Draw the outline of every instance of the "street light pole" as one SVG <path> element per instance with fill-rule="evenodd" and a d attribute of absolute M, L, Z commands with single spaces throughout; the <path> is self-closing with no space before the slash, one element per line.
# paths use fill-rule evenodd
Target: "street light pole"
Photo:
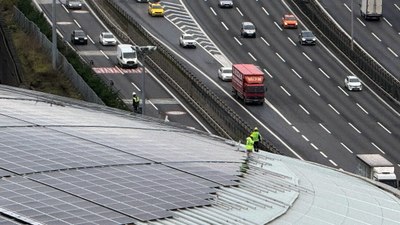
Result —
<path fill-rule="evenodd" d="M 56 64 L 57 48 L 57 44 L 56 27 L 56 0 L 53 0 L 52 3 L 52 66 L 55 71 L 57 68 Z"/>
<path fill-rule="evenodd" d="M 146 108 L 145 89 L 146 74 L 145 73 L 145 58 L 147 54 L 152 52 L 156 50 L 158 48 L 155 46 L 139 46 L 141 47 L 137 47 L 137 48 L 139 55 L 142 59 L 141 61 L 142 65 L 142 114 L 145 115 Z"/>
<path fill-rule="evenodd" d="M 353 10 L 354 12 L 353 7 L 353 0 L 351 0 L 351 50 L 353 50 L 354 42 L 354 25 Z"/>

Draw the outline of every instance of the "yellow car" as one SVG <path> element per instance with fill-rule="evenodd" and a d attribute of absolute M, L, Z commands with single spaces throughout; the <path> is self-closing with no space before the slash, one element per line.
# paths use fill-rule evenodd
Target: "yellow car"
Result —
<path fill-rule="evenodd" d="M 164 8 L 161 4 L 157 3 L 149 3 L 148 12 L 149 15 L 154 16 L 164 16 Z"/>

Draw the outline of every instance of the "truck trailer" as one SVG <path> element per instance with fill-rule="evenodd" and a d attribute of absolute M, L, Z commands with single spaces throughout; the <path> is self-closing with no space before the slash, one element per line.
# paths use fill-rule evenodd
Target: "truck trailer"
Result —
<path fill-rule="evenodd" d="M 365 20 L 374 19 L 379 20 L 382 15 L 382 0 L 361 0 L 360 7 L 360 11 L 361 15 Z"/>
<path fill-rule="evenodd" d="M 357 154 L 358 163 L 357 170 L 358 174 L 363 176 L 386 184 L 395 188 L 398 188 L 398 183 L 396 175 L 394 172 L 394 165 L 380 154 Z"/>
<path fill-rule="evenodd" d="M 262 105 L 264 102 L 265 95 L 264 78 L 264 74 L 258 67 L 253 64 L 232 64 L 232 91 L 234 96 L 243 100 L 245 104 L 254 103 Z"/>

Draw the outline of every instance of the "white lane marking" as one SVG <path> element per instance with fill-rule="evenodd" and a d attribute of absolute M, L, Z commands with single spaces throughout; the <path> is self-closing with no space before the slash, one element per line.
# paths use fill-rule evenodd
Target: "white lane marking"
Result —
<path fill-rule="evenodd" d="M 76 21 L 78 20 L 73 19 L 73 20 L 78 27 L 81 28 L 82 28 L 81 25 Z"/>
<path fill-rule="evenodd" d="M 303 139 L 305 139 L 308 143 L 309 141 L 309 139 L 304 135 L 302 135 Z"/>
<path fill-rule="evenodd" d="M 241 11 L 237 6 L 236 9 L 241 16 L 243 17 L 243 13 Z"/>
<path fill-rule="evenodd" d="M 391 28 L 392 26 L 392 25 L 384 16 L 383 19 Z"/>
<path fill-rule="evenodd" d="M 356 103 L 357 106 L 363 111 L 365 112 L 363 113 L 369 114 L 367 110 L 366 110 L 358 103 Z"/>
<path fill-rule="evenodd" d="M 321 72 L 323 74 L 329 79 L 330 79 L 330 76 L 324 71 L 320 68 L 318 68 Z"/>
<path fill-rule="evenodd" d="M 242 44 L 235 36 L 234 38 L 239 45 L 243 45 Z"/>
<path fill-rule="evenodd" d="M 318 124 L 328 133 L 331 134 L 331 132 L 321 123 Z"/>
<path fill-rule="evenodd" d="M 329 162 L 335 166 L 338 166 L 334 161 L 330 159 Z"/>
<path fill-rule="evenodd" d="M 324 156 L 326 158 L 328 158 L 326 154 L 324 152 L 320 151 L 320 154 Z"/>
<path fill-rule="evenodd" d="M 309 88 L 315 92 L 319 97 L 320 95 L 313 87 L 309 85 Z"/>
<path fill-rule="evenodd" d="M 258 61 L 257 60 L 249 51 L 248 54 L 254 61 Z"/>
<path fill-rule="evenodd" d="M 328 104 L 330 108 L 334 111 L 339 115 L 340 115 L 340 112 L 335 109 L 331 104 Z"/>
<path fill-rule="evenodd" d="M 149 105 L 152 105 L 158 112 L 158 108 L 149 100 L 151 99 L 147 99 L 147 102 L 151 104 Z"/>
<path fill-rule="evenodd" d="M 308 60 L 312 62 L 312 59 L 304 52 L 301 53 L 308 59 Z"/>
<path fill-rule="evenodd" d="M 348 7 L 346 3 L 344 3 L 344 6 L 347 8 L 350 13 L 351 11 L 352 10 Z"/>
<path fill-rule="evenodd" d="M 132 82 L 131 83 L 140 93 L 141 91 L 141 89 L 136 85 Z"/>
<path fill-rule="evenodd" d="M 264 99 L 265 103 L 277 113 L 284 121 L 288 123 L 288 125 L 292 126 L 291 122 L 283 116 L 283 114 L 273 105 L 265 98 Z M 293 152 L 296 156 L 300 157 L 297 153 L 293 151 L 292 154 Z M 280 138 L 278 137 L 276 136 L 276 138 Z M 283 143 L 284 145 L 284 142 Z"/>
<path fill-rule="evenodd" d="M 318 150 L 318 147 L 312 143 L 309 144 L 316 150 Z"/>
<path fill-rule="evenodd" d="M 284 62 L 287 62 L 276 52 L 275 54 Z"/>
<path fill-rule="evenodd" d="M 288 40 L 295 46 L 297 46 L 295 42 L 289 37 L 288 36 Z"/>
<path fill-rule="evenodd" d="M 217 14 L 211 6 L 210 9 L 215 16 L 217 16 Z"/>
<path fill-rule="evenodd" d="M 262 6 L 262 10 L 269 16 L 270 15 L 267 10 L 263 7 Z"/>
<path fill-rule="evenodd" d="M 347 96 L 349 96 L 347 92 L 345 92 L 340 86 L 336 86 Z"/>
<path fill-rule="evenodd" d="M 396 4 L 393 5 L 400 11 L 400 7 Z"/>
<path fill-rule="evenodd" d="M 61 4 L 64 9 L 68 14 L 69 12 L 70 11 L 66 8 L 65 4 Z"/>
<path fill-rule="evenodd" d="M 389 47 L 386 48 L 397 58 L 399 56 Z"/>
<path fill-rule="evenodd" d="M 297 73 L 298 72 L 293 69 L 291 69 L 293 73 L 294 73 L 301 79 L 303 78 Z"/>
<path fill-rule="evenodd" d="M 225 25 L 225 23 L 221 21 L 221 23 L 227 31 L 228 30 L 230 29 Z"/>
<path fill-rule="evenodd" d="M 348 124 L 355 130 L 359 133 L 361 134 L 361 131 L 356 128 L 353 124 L 349 122 Z"/>
<path fill-rule="evenodd" d="M 375 33 L 371 32 L 372 35 L 380 42 L 381 42 L 381 40 Z"/>
<path fill-rule="evenodd" d="M 274 23 L 279 30 L 282 31 L 283 31 L 283 30 L 279 24 L 275 21 L 274 22 Z"/>
<path fill-rule="evenodd" d="M 92 38 L 88 35 L 87 34 L 87 38 L 93 43 L 91 44 L 95 44 L 95 43 Z"/>
<path fill-rule="evenodd" d="M 305 111 L 306 114 L 310 115 L 309 111 L 304 108 L 306 107 L 303 107 L 300 103 L 299 106 L 303 111 Z"/>
<path fill-rule="evenodd" d="M 103 50 L 100 50 L 100 52 L 104 55 L 106 59 L 109 59 L 109 57 L 105 54 Z"/>
<path fill-rule="evenodd" d="M 343 143 L 341 142 L 340 144 L 347 150 L 351 153 L 352 153 L 354 152 Z"/>
<path fill-rule="evenodd" d="M 378 147 L 375 143 L 371 142 L 372 145 L 379 150 L 382 154 L 386 154 L 382 149 Z"/>
<path fill-rule="evenodd" d="M 291 96 L 291 94 L 282 86 L 280 86 L 283 91 L 289 96 Z"/>
<path fill-rule="evenodd" d="M 294 126 L 291 127 L 298 133 L 300 133 L 300 131 Z"/>
<path fill-rule="evenodd" d="M 378 124 L 379 125 L 390 134 L 392 134 L 392 132 L 379 122 L 377 122 Z"/>
<path fill-rule="evenodd" d="M 268 46 L 270 46 L 270 44 L 263 38 L 265 37 L 261 37 L 262 41 Z"/>
<path fill-rule="evenodd" d="M 365 27 L 366 27 L 366 24 L 359 18 L 357 18 L 358 21 Z"/>
<path fill-rule="evenodd" d="M 273 76 L 265 69 L 262 70 L 271 78 L 273 78 Z"/>

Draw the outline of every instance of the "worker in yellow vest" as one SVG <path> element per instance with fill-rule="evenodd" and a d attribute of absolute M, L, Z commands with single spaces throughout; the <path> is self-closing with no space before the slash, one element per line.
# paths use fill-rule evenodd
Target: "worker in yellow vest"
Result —
<path fill-rule="evenodd" d="M 249 135 L 246 139 L 246 144 L 245 146 L 246 150 L 247 156 L 248 158 L 253 151 L 254 147 L 254 142 L 252 137 L 250 136 Z"/>
<path fill-rule="evenodd" d="M 138 112 L 139 102 L 140 104 L 140 99 L 136 94 L 134 91 L 132 94 L 132 104 L 134 112 Z"/>
<path fill-rule="evenodd" d="M 259 150 L 259 142 L 263 141 L 262 140 L 262 138 L 259 132 L 257 127 L 255 127 L 251 133 L 250 135 L 253 139 L 254 143 L 254 149 L 257 153 Z"/>

